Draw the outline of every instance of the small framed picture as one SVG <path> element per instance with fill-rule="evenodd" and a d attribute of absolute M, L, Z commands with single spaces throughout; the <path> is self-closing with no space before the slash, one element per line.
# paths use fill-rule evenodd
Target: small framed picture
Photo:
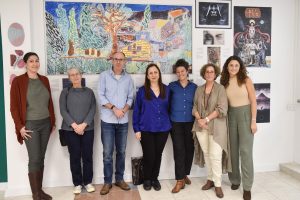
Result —
<path fill-rule="evenodd" d="M 195 19 L 196 24 L 195 27 L 198 28 L 205 28 L 224 29 L 230 29 L 231 27 L 231 9 L 232 5 L 231 4 L 231 0 L 221 0 L 217 1 L 209 0 L 195 0 L 195 6 L 196 10 L 195 14 L 196 20 Z"/>

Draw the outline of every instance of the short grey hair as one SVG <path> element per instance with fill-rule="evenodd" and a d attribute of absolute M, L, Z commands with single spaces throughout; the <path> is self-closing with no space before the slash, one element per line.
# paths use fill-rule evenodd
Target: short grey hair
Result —
<path fill-rule="evenodd" d="M 67 71 L 68 77 L 70 75 L 70 71 L 75 70 L 79 72 L 81 75 L 82 73 L 82 72 L 80 68 L 78 67 L 77 67 L 73 66 L 75 67 L 70 67 Z"/>

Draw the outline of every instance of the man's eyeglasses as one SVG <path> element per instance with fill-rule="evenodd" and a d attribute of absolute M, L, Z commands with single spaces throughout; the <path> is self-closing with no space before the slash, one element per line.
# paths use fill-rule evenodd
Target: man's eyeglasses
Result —
<path fill-rule="evenodd" d="M 113 61 L 120 62 L 124 62 L 126 59 L 112 58 Z"/>

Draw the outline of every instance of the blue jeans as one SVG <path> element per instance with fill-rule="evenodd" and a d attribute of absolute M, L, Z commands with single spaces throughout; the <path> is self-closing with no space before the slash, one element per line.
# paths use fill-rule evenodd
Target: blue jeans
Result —
<path fill-rule="evenodd" d="M 123 179 L 124 172 L 125 168 L 125 158 L 127 139 L 128 127 L 128 123 L 122 124 L 108 123 L 101 121 L 101 138 L 103 146 L 103 153 L 104 175 L 104 182 L 108 184 L 112 184 L 113 164 L 113 156 L 114 146 L 116 146 L 116 165 L 115 178 L 116 182 L 118 181 L 122 181 Z"/>

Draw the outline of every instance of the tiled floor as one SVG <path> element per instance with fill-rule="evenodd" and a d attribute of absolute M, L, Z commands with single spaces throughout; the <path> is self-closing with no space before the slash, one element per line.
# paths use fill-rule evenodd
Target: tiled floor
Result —
<path fill-rule="evenodd" d="M 48 188 L 45 190 L 52 195 L 54 200 L 103 200 L 101 199 L 110 200 L 140 200 L 138 199 L 147 200 L 220 200 L 215 195 L 214 190 L 202 191 L 200 188 L 206 181 L 204 177 L 200 178 L 191 178 L 192 184 L 188 186 L 177 194 L 173 194 L 170 192 L 175 184 L 174 180 L 161 180 L 162 190 L 158 192 L 153 190 L 149 191 L 144 191 L 141 185 L 137 187 L 133 186 L 131 191 L 124 191 L 114 186 L 110 193 L 104 196 L 98 195 L 102 185 L 96 185 L 97 191 L 91 194 L 83 193 L 74 197 L 72 193 L 72 187 Z M 282 172 L 268 172 L 264 173 L 255 173 L 255 179 L 252 191 L 252 200 L 300 200 L 300 181 Z M 242 200 L 242 188 L 236 191 L 232 191 L 227 176 L 224 175 L 222 189 L 223 187 L 224 196 L 223 200 Z M 31 200 L 30 196 L 25 196 L 21 197 L 13 197 L 7 198 L 4 200 Z M 4 192 L 0 192 L 0 200 L 2 200 L 1 194 Z"/>

